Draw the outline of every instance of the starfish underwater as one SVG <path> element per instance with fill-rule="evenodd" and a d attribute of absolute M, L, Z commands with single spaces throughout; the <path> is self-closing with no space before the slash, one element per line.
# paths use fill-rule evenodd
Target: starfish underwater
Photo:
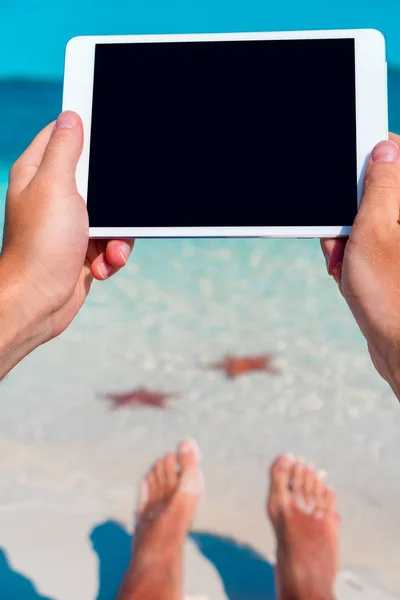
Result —
<path fill-rule="evenodd" d="M 165 393 L 153 391 L 143 388 L 139 388 L 130 392 L 116 393 L 112 393 L 102 394 L 101 396 L 112 403 L 114 410 L 124 407 L 130 407 L 147 406 L 162 409 L 166 409 L 168 406 L 168 400 L 178 395 L 174 393 Z"/>
<path fill-rule="evenodd" d="M 263 371 L 269 374 L 277 374 L 281 371 L 271 365 L 274 357 L 271 355 L 247 356 L 239 356 L 227 355 L 222 361 L 212 364 L 212 368 L 223 371 L 228 378 L 233 379 L 239 376 L 252 372 Z"/>

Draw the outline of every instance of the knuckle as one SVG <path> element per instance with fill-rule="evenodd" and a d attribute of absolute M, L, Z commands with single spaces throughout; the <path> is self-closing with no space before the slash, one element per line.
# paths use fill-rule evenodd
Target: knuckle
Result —
<path fill-rule="evenodd" d="M 364 219 L 362 223 L 362 232 L 365 240 L 371 239 L 376 240 L 386 240 L 388 237 L 388 228 L 386 224 L 382 220 L 378 212 L 374 211 L 369 213 L 369 219 Z"/>
<path fill-rule="evenodd" d="M 383 223 L 378 221 L 378 218 L 369 223 L 368 234 L 372 241 L 377 245 L 382 246 L 387 244 L 390 238 L 389 228 Z"/>
<path fill-rule="evenodd" d="M 352 233 L 349 239 L 349 246 L 352 250 L 355 246 L 361 248 L 368 254 L 378 251 L 380 253 L 387 247 L 392 245 L 393 241 L 393 225 L 386 220 L 382 218 L 382 213 L 378 210 L 370 210 L 368 215 L 356 220 L 354 224 Z"/>
<path fill-rule="evenodd" d="M 62 146 L 66 143 L 73 138 L 73 134 L 72 130 L 68 129 L 60 129 L 56 131 L 56 132 L 52 137 L 51 141 L 50 142 L 51 147 L 56 148 L 58 148 Z"/>

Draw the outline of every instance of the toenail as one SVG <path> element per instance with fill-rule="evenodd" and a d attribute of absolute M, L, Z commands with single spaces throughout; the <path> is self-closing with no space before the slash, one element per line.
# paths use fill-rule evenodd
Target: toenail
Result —
<path fill-rule="evenodd" d="M 274 465 L 279 469 L 286 469 L 288 465 L 292 462 L 290 458 L 286 455 L 280 455 L 273 464 L 274 467 Z"/>
<path fill-rule="evenodd" d="M 189 454 L 193 453 L 196 457 L 198 461 L 200 460 L 201 456 L 200 450 L 196 440 L 192 439 L 188 439 L 184 441 L 179 445 L 179 452 L 182 454 Z"/>

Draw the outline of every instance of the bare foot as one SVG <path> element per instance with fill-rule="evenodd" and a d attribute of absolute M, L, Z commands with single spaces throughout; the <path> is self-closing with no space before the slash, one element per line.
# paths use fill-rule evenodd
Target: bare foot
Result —
<path fill-rule="evenodd" d="M 315 469 L 304 462 L 288 455 L 279 457 L 271 466 L 271 480 L 268 504 L 268 512 L 274 528 L 277 540 L 276 580 L 279 600 L 331 600 L 333 596 L 333 587 L 338 568 L 338 534 L 339 518 L 336 511 L 334 492 L 325 485 Z"/>
<path fill-rule="evenodd" d="M 183 573 L 183 553 L 185 541 L 197 508 L 202 486 L 202 479 L 198 464 L 199 454 L 196 444 L 190 441 L 186 441 L 179 444 L 177 452 L 169 454 L 162 459 L 158 460 L 144 479 L 141 485 L 132 561 L 118 595 L 118 600 L 181 600 L 183 593 L 182 589 Z"/>

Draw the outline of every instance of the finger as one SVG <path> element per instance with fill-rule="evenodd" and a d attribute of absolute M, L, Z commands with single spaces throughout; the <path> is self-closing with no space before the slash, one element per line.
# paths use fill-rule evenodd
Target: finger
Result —
<path fill-rule="evenodd" d="M 47 182 L 51 182 L 59 187 L 64 195 L 72 195 L 77 192 L 76 185 L 75 176 L 77 164 L 81 154 L 83 145 L 83 126 L 80 117 L 75 113 L 70 111 L 66 111 L 59 116 L 51 135 L 35 178 L 40 178 Z"/>
<path fill-rule="evenodd" d="M 93 277 L 99 280 L 108 279 L 119 271 L 126 263 L 125 256 L 131 253 L 131 250 L 134 244 L 134 240 L 118 240 L 92 239 L 89 243 L 87 256 L 91 264 L 91 270 Z"/>
<path fill-rule="evenodd" d="M 105 252 L 106 246 L 106 240 L 98 239 L 90 239 L 88 245 L 87 253 L 87 257 L 91 264 L 97 259 L 99 255 Z"/>
<path fill-rule="evenodd" d="M 119 271 L 121 267 L 115 267 L 109 263 L 106 257 L 105 253 L 102 253 L 96 257 L 91 264 L 91 272 L 94 278 L 101 281 L 102 280 L 109 279 L 113 275 Z"/>
<path fill-rule="evenodd" d="M 51 137 L 56 122 L 52 122 L 43 129 L 35 138 L 30 145 L 12 166 L 9 177 L 9 182 L 10 190 L 17 195 L 27 186 L 36 174 L 39 167 L 42 161 L 44 153 Z"/>
<path fill-rule="evenodd" d="M 108 241 L 106 248 L 106 258 L 109 264 L 115 267 L 121 267 L 125 266 L 128 260 L 134 246 L 135 240 L 131 239 L 122 239 L 120 240 L 112 240 Z"/>
<path fill-rule="evenodd" d="M 399 218 L 400 202 L 400 152 L 399 147 L 394 140 L 388 140 L 379 143 L 374 149 L 367 167 L 364 184 L 364 189 L 358 213 L 355 221 L 355 225 L 365 221 L 373 224 L 375 229 L 380 230 L 382 226 L 396 224 Z"/>
<path fill-rule="evenodd" d="M 345 250 L 347 242 L 347 238 L 338 238 L 334 239 L 321 239 L 321 247 L 325 258 L 328 274 L 332 276 L 340 286 L 341 280 L 341 273 Z"/>
<path fill-rule="evenodd" d="M 363 209 L 360 216 L 357 215 L 357 221 L 367 218 L 371 220 L 376 216 L 377 210 L 381 210 L 381 204 L 383 200 L 386 218 L 398 220 L 400 204 L 400 163 L 399 156 L 400 136 L 390 133 L 389 142 L 385 141 L 377 145 L 372 152 L 365 179 L 364 192 L 361 205 Z M 321 239 L 321 246 L 325 259 L 328 272 L 340 286 L 341 280 L 341 271 L 347 239 L 340 238 L 336 239 Z M 379 227 L 380 221 L 376 221 Z"/>

